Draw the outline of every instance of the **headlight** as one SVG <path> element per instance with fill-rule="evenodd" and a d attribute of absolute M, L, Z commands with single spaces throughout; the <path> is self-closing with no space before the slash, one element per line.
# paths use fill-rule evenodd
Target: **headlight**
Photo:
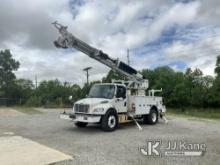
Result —
<path fill-rule="evenodd" d="M 99 113 L 104 111 L 104 108 L 95 108 L 93 111 L 94 113 L 97 112 Z"/>

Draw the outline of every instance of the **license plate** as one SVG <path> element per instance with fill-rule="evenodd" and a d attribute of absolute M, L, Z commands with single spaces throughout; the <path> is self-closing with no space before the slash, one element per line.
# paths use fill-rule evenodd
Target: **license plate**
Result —
<path fill-rule="evenodd" d="M 83 120 L 83 116 L 77 116 L 76 118 L 79 120 Z"/>
<path fill-rule="evenodd" d="M 85 116 L 77 116 L 77 118 L 76 116 L 77 120 L 81 120 L 81 121 L 89 119 Z"/>
<path fill-rule="evenodd" d="M 63 119 L 67 120 L 71 120 L 71 117 L 70 119 L 69 115 L 64 114 L 60 114 L 60 118 Z"/>

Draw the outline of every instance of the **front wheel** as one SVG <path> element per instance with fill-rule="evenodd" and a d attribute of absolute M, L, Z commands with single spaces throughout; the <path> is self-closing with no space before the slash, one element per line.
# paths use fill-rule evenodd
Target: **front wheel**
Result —
<path fill-rule="evenodd" d="M 146 124 L 151 124 L 152 125 L 157 123 L 158 121 L 158 115 L 157 110 L 153 108 L 153 109 L 150 110 L 150 114 L 144 116 L 143 118 L 144 120 L 142 121 Z"/>
<path fill-rule="evenodd" d="M 102 118 L 101 124 L 101 128 L 105 131 L 109 131 L 107 132 L 113 131 L 115 130 L 118 124 L 118 119 L 117 114 L 115 110 L 110 110 L 106 112 L 106 113 Z"/>
<path fill-rule="evenodd" d="M 77 122 L 74 124 L 78 127 L 86 127 L 88 123 L 84 122 Z"/>

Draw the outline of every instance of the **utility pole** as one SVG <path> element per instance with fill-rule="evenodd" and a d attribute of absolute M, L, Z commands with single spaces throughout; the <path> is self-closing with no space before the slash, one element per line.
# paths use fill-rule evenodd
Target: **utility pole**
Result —
<path fill-rule="evenodd" d="M 87 67 L 82 70 L 86 72 L 87 80 L 87 86 L 89 83 L 89 70 L 93 68 L 91 67 Z"/>
<path fill-rule="evenodd" d="M 37 78 L 37 75 L 35 75 L 35 86 L 36 90 L 38 86 Z"/>
<path fill-rule="evenodd" d="M 130 65 L 130 58 L 129 53 L 129 49 L 127 49 L 127 64 Z"/>

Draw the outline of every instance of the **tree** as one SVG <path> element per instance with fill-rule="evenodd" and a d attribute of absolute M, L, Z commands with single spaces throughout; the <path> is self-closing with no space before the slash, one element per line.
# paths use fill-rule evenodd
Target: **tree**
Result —
<path fill-rule="evenodd" d="M 213 86 L 211 90 L 212 92 L 213 102 L 213 106 L 220 106 L 220 54 L 217 58 L 216 63 L 215 72 L 217 75 L 214 81 Z"/>
<path fill-rule="evenodd" d="M 196 69 L 187 74 L 186 75 L 186 81 L 188 85 L 189 89 L 189 94 L 191 105 L 194 106 L 198 107 L 203 106 L 204 94 L 205 96 L 204 91 L 204 89 L 202 83 L 203 74 L 201 70 L 197 68 Z"/>
<path fill-rule="evenodd" d="M 172 94 L 172 95 L 173 106 L 180 108 L 181 108 L 182 111 L 184 111 L 185 107 L 189 106 L 189 100 L 190 102 L 188 95 L 188 93 L 186 85 L 183 81 L 182 83 L 176 85 Z"/>
<path fill-rule="evenodd" d="M 15 97 L 17 97 L 21 98 L 26 99 L 32 95 L 33 93 L 34 86 L 32 81 L 31 80 L 23 79 L 16 79 L 15 82 L 13 92 L 14 90 L 13 95 L 14 93 Z"/>
<path fill-rule="evenodd" d="M 215 70 L 215 74 L 216 72 L 217 76 L 220 76 L 220 55 L 218 56 L 217 57 Z"/>
<path fill-rule="evenodd" d="M 207 75 L 208 76 L 204 76 L 202 79 L 203 95 L 203 105 L 204 107 L 208 107 L 213 105 L 213 101 L 214 99 L 212 89 L 214 81 L 214 77 Z"/>
<path fill-rule="evenodd" d="M 142 71 L 142 75 L 147 79 L 148 79 L 149 83 L 149 88 L 151 89 L 153 85 L 154 87 L 155 83 L 155 82 L 157 78 L 156 79 L 156 75 L 154 71 L 154 70 L 147 69 L 143 69 Z"/>
<path fill-rule="evenodd" d="M 105 83 L 112 83 L 110 82 L 114 79 L 115 80 L 126 80 L 126 77 L 122 74 L 117 71 L 111 70 L 110 70 L 107 75 L 107 76 L 102 79 L 102 82 Z"/>
<path fill-rule="evenodd" d="M 43 106 L 44 105 L 51 104 L 55 103 L 57 99 L 65 95 L 66 95 L 64 91 L 62 89 L 62 85 L 60 81 L 56 79 L 57 80 L 42 81 L 39 85 L 36 92 L 37 96 L 41 97 L 42 99 Z"/>
<path fill-rule="evenodd" d="M 10 50 L 3 50 L 1 51 L 0 52 L 0 76 L 0 96 L 3 97 L 10 97 L 9 93 L 10 89 L 14 84 L 14 81 L 16 78 L 15 74 L 12 72 L 15 71 L 19 68 L 19 62 L 12 58 L 12 54 L 11 54 Z"/>
<path fill-rule="evenodd" d="M 171 97 L 175 87 L 176 83 L 175 73 L 173 69 L 167 66 L 163 67 L 159 67 L 154 70 L 155 77 L 154 84 L 152 84 L 152 88 L 154 89 L 158 89 L 162 88 L 162 96 L 164 97 L 164 101 L 166 105 L 172 105 L 172 97 Z"/>
<path fill-rule="evenodd" d="M 38 103 L 40 99 L 41 104 L 48 107 L 57 106 L 63 107 L 65 105 L 70 105 L 71 102 L 68 100 L 69 96 L 73 95 L 73 102 L 74 102 L 80 98 L 81 96 L 82 91 L 80 87 L 77 85 L 76 84 L 72 85 L 69 83 L 65 82 L 63 83 L 56 79 L 56 80 L 43 81 L 41 82 L 36 90 L 34 98 L 32 98 L 30 102 L 33 100 L 34 102 L 32 103 L 35 103 L 35 101 Z"/>

